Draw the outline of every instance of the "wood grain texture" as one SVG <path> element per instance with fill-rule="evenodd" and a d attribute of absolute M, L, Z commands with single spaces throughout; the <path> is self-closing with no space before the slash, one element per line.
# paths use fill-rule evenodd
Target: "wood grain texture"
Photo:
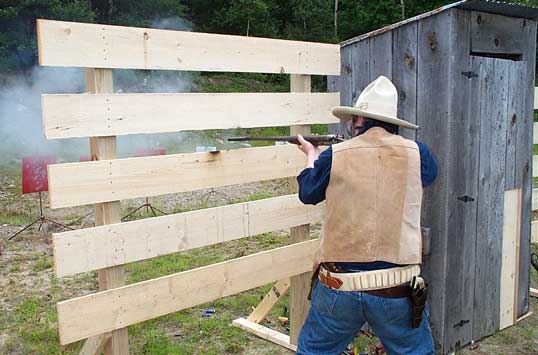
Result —
<path fill-rule="evenodd" d="M 272 342 L 278 345 L 286 348 L 295 352 L 297 351 L 297 346 L 290 343 L 290 337 L 287 335 L 266 327 L 258 324 L 247 319 L 241 318 L 233 320 L 232 325 L 233 325 L 249 332 L 264 339 Z"/>
<path fill-rule="evenodd" d="M 289 290 L 290 286 L 290 280 L 287 279 L 276 282 L 269 291 L 248 317 L 247 320 L 251 322 L 258 323 L 262 322 L 265 318 L 271 311 L 281 298 L 287 294 Z"/>
<path fill-rule="evenodd" d="M 424 273 L 425 277 L 430 281 L 430 294 L 429 298 L 431 307 L 430 322 L 436 351 L 442 352 L 444 344 L 445 307 L 446 299 L 446 265 L 447 259 L 446 250 L 449 237 L 447 233 L 448 198 L 448 176 L 449 172 L 448 163 L 450 155 L 449 145 L 450 141 L 448 111 L 449 113 L 449 94 L 447 84 L 449 77 L 450 39 L 446 36 L 436 35 L 443 33 L 449 33 L 451 29 L 451 12 L 447 11 L 431 17 L 424 19 L 418 23 L 417 66 L 417 123 L 421 128 L 417 133 L 417 139 L 427 144 L 437 158 L 438 164 L 438 175 L 435 183 L 424 190 L 422 213 L 422 225 L 431 228 L 431 254 L 423 257 Z M 431 45 L 433 38 L 435 45 Z"/>
<path fill-rule="evenodd" d="M 538 144 L 538 122 L 534 122 L 536 123 L 533 123 L 533 144 Z M 535 110 L 538 108 L 534 107 L 534 111 Z"/>
<path fill-rule="evenodd" d="M 534 243 L 538 243 L 538 220 L 536 220 L 531 222 L 531 242 Z"/>
<path fill-rule="evenodd" d="M 351 49 L 352 67 L 352 84 L 351 82 L 352 97 L 351 106 L 355 103 L 358 97 L 371 80 L 370 73 L 370 66 L 373 59 L 370 55 L 370 39 L 366 39 L 350 45 Z"/>
<path fill-rule="evenodd" d="M 383 75 L 392 80 L 392 63 L 393 59 L 392 54 L 392 40 L 393 32 L 387 32 L 371 38 L 369 42 L 370 46 L 369 75 L 370 81 L 376 80 L 379 76 Z"/>
<path fill-rule="evenodd" d="M 516 152 L 516 179 L 518 186 L 522 188 L 521 237 L 520 241 L 518 295 L 518 316 L 521 316 L 529 312 L 529 299 L 528 286 L 530 282 L 530 269 L 528 266 L 530 262 L 531 216 L 532 182 L 532 173 L 535 165 L 531 155 L 533 151 L 532 136 L 532 130 L 534 118 L 533 104 L 534 100 L 535 75 L 537 22 L 528 20 L 525 33 L 526 43 L 525 50 L 522 60 L 519 64 L 526 66 L 526 70 L 524 74 L 525 83 L 522 89 L 525 96 L 523 112 L 523 119 L 518 120 L 518 138 Z"/>
<path fill-rule="evenodd" d="M 86 72 L 86 90 L 92 94 L 109 93 L 113 92 L 113 75 L 112 70 L 106 69 L 88 69 Z M 116 141 L 116 137 L 112 136 L 106 137 L 96 137 L 90 139 L 90 153 L 93 160 L 97 160 L 115 159 L 117 154 Z M 121 328 L 113 331 L 110 335 L 110 340 L 104 339 L 104 351 L 105 355 L 127 355 L 129 351 L 128 332 L 127 328 Z M 121 222 L 120 210 L 120 201 L 109 200 L 111 201 L 95 205 L 95 223 L 97 226 Z M 122 286 L 125 284 L 125 272 L 122 266 L 108 268 L 98 272 L 99 285 L 99 290 L 104 290 Z M 90 344 L 96 341 L 94 339 L 89 339 Z"/>
<path fill-rule="evenodd" d="M 392 31 L 393 43 L 392 66 L 392 80 L 398 91 L 398 117 L 412 123 L 416 124 L 417 84 L 417 23 L 414 22 L 398 28 Z M 416 139 L 416 130 L 410 129 L 400 128 L 400 134 L 405 137 L 412 140 Z"/>
<path fill-rule="evenodd" d="M 65 344 L 164 315 L 238 293 L 295 275 L 303 273 L 311 269 L 315 251 L 318 247 L 318 240 L 311 240 L 207 266 L 154 279 L 57 303 L 60 338 L 60 344 Z"/>
<path fill-rule="evenodd" d="M 238 36 L 115 26 L 44 20 L 37 20 L 39 63 L 43 66 L 64 66 L 100 68 L 151 69 L 202 71 L 255 72 L 264 73 L 338 75 L 340 69 L 339 45 Z"/>
<path fill-rule="evenodd" d="M 289 302 L 290 322 L 290 343 L 296 345 L 298 340 L 299 334 L 308 313 L 310 305 L 307 299 L 310 287 L 311 274 L 307 272 L 302 274 L 292 276 L 290 280 L 290 298 Z M 292 75 L 290 78 L 290 92 L 311 92 L 311 77 L 303 75 Z M 290 241 L 295 243 L 305 241 L 310 239 L 310 224 L 304 224 L 290 229 Z M 299 126 L 295 125 L 290 127 L 290 135 L 304 134 L 310 134 L 312 128 L 307 125 Z M 298 187 L 296 178 L 290 178 L 289 184 L 292 192 L 298 192 Z"/>
<path fill-rule="evenodd" d="M 510 17 L 494 14 L 473 11 L 471 14 L 471 52 L 481 53 L 518 54 L 523 54 L 526 49 L 526 27 L 528 20 L 523 18 Z"/>
<path fill-rule="evenodd" d="M 120 94 L 98 95 L 75 94 L 71 95 L 42 95 L 43 122 L 47 139 L 120 135 L 150 133 L 160 133 L 190 130 L 222 129 L 283 126 L 302 124 L 324 124 L 340 122 L 330 112 L 331 107 L 339 105 L 339 93 L 181 93 L 168 94 Z M 234 108 L 228 110 L 222 108 Z"/>
<path fill-rule="evenodd" d="M 513 189 L 505 192 L 504 199 L 503 231 L 502 240 L 501 276 L 500 283 L 500 314 L 499 327 L 501 330 L 514 324 L 517 319 L 517 291 L 519 251 L 521 200 L 521 189 Z"/>
<path fill-rule="evenodd" d="M 449 212 L 446 216 L 447 220 L 446 268 L 444 342 L 444 352 L 454 351 L 473 340 L 473 321 L 472 317 L 474 305 L 475 277 L 474 273 L 469 271 L 475 268 L 476 235 L 479 155 L 479 121 L 475 119 L 477 104 L 471 100 L 471 93 L 479 88 L 480 77 L 467 78 L 460 73 L 471 71 L 469 52 L 470 45 L 469 36 L 469 12 L 461 10 L 452 10 L 451 15 L 451 28 L 449 33 L 452 38 L 450 51 L 452 59 L 449 63 L 448 81 L 449 103 L 449 126 L 450 154 L 446 162 L 448 171 L 447 187 L 448 191 L 447 207 Z M 462 198 L 467 195 L 469 199 Z"/>
<path fill-rule="evenodd" d="M 323 214 L 323 205 L 315 206 L 302 205 L 297 195 L 287 195 L 278 197 L 211 208 L 91 228 L 81 229 L 53 234 L 54 259 L 56 276 L 61 277 L 123 264 L 247 237 L 309 223 L 321 222 Z"/>
<path fill-rule="evenodd" d="M 475 57 L 473 72 L 478 73 L 481 84 L 480 90 L 474 93 L 473 102 L 481 102 L 480 115 L 480 148 L 479 187 L 478 201 L 477 234 L 476 250 L 474 326 L 473 335 L 474 339 L 480 339 L 495 332 L 499 328 L 500 296 L 500 285 L 502 246 L 503 214 L 505 181 L 505 159 L 498 159 L 506 156 L 506 145 L 508 93 L 508 78 L 510 62 L 493 58 Z"/>
<path fill-rule="evenodd" d="M 208 153 L 192 153 L 98 161 L 52 165 L 48 165 L 49 189 L 49 199 L 51 208 L 56 208 L 133 198 L 180 192 L 294 176 L 298 174 L 304 166 L 304 156 L 295 145 L 284 145 L 253 148 L 248 148 Z"/>

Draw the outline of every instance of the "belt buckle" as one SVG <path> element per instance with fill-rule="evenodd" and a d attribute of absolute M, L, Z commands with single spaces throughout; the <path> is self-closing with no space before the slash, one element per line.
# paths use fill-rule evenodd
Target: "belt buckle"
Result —
<path fill-rule="evenodd" d="M 342 286 L 343 282 L 341 279 L 331 276 L 329 271 L 325 269 L 325 274 L 324 272 L 320 272 L 319 274 L 319 278 L 321 282 L 331 289 L 338 289 Z"/>

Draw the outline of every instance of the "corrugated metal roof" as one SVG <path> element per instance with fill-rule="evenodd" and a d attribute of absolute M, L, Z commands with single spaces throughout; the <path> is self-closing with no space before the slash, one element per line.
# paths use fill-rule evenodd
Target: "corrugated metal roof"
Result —
<path fill-rule="evenodd" d="M 342 47 L 362 40 L 369 37 L 375 36 L 387 32 L 404 25 L 434 15 L 452 8 L 458 8 L 467 10 L 498 14 L 517 18 L 538 19 L 538 8 L 516 3 L 509 3 L 500 1 L 488 0 L 462 0 L 433 10 L 388 26 L 369 32 L 347 40 L 340 43 Z"/>

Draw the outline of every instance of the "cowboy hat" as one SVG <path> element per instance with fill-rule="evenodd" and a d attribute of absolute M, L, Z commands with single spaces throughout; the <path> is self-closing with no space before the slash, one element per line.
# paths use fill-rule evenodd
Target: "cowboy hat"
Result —
<path fill-rule="evenodd" d="M 384 76 L 380 76 L 374 81 L 369 84 L 361 93 L 357 99 L 353 107 L 345 106 L 338 106 L 331 109 L 332 114 L 342 120 L 350 120 L 354 116 L 362 116 L 393 124 L 406 128 L 418 129 L 418 126 L 404 120 L 397 118 L 397 110 L 398 96 L 396 87 L 389 79 Z"/>

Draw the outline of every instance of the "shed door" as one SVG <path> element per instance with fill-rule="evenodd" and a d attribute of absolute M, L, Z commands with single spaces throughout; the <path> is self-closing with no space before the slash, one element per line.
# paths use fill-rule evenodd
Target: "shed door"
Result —
<path fill-rule="evenodd" d="M 477 131 L 479 139 L 477 166 L 477 173 L 471 175 L 478 177 L 477 191 L 476 235 L 467 235 L 466 238 L 475 238 L 474 267 L 467 271 L 474 276 L 474 303 L 472 318 L 472 335 L 472 339 L 480 339 L 499 330 L 500 308 L 501 269 L 503 238 L 504 191 L 522 187 L 523 183 L 517 167 L 517 150 L 527 148 L 518 146 L 518 129 L 524 124 L 525 106 L 523 90 L 525 79 L 526 62 L 483 57 L 471 57 L 472 79 L 470 101 L 470 118 L 478 123 Z M 473 287 L 472 283 L 468 282 L 469 287 Z M 525 150 L 524 154 L 531 154 Z"/>

